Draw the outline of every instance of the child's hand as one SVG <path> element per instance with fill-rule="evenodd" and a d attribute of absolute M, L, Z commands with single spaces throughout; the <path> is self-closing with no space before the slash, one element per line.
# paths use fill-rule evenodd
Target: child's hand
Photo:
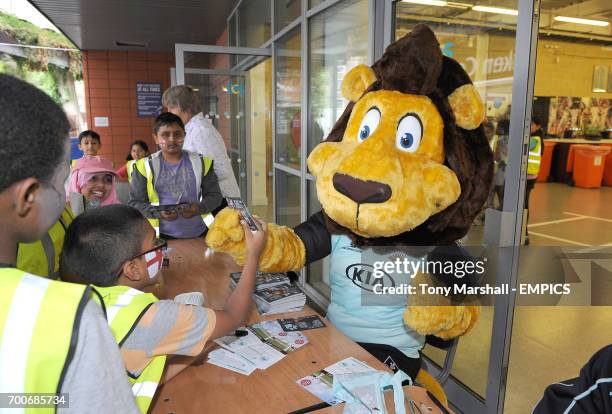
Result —
<path fill-rule="evenodd" d="M 176 211 L 174 210 L 165 210 L 160 212 L 161 219 L 165 220 L 172 221 L 176 220 L 178 217 L 178 215 Z"/>
<path fill-rule="evenodd" d="M 199 208 L 198 204 L 192 203 L 191 204 L 184 206 L 180 207 L 180 212 L 181 216 L 187 219 L 199 214 Z"/>
<path fill-rule="evenodd" d="M 247 223 L 243 220 L 240 222 L 243 228 L 244 232 L 245 240 L 247 248 L 247 255 L 254 258 L 259 259 L 259 258 L 265 247 L 267 239 L 267 224 L 258 218 L 255 218 L 257 224 L 258 230 L 254 231 L 250 230 Z"/>

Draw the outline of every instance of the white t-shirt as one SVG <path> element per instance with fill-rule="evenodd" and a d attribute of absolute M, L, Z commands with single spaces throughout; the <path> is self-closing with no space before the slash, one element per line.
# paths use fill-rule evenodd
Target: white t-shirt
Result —
<path fill-rule="evenodd" d="M 58 408 L 57 414 L 84 414 L 88 413 L 97 414 L 114 414 L 118 413 L 139 414 L 140 412 L 136 405 L 128 379 L 127 373 L 117 345 L 111 333 L 101 307 L 91 299 L 86 305 L 81 316 L 75 353 L 69 365 L 60 392 L 68 394 L 69 408 Z"/>
<path fill-rule="evenodd" d="M 183 149 L 201 154 L 210 158 L 214 161 L 213 168 L 218 178 L 221 191 L 224 197 L 240 197 L 240 191 L 235 177 L 232 168 L 223 139 L 220 134 L 212 124 L 200 112 L 189 120 L 185 126 L 186 134 Z"/>

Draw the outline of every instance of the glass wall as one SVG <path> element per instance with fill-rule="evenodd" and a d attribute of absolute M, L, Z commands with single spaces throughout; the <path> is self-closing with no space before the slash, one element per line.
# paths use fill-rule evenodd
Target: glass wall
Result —
<path fill-rule="evenodd" d="M 342 113 L 348 102 L 340 95 L 340 85 L 345 73 L 355 65 L 368 63 L 368 31 L 363 29 L 368 27 L 368 0 L 348 0 L 331 7 L 309 19 L 308 57 L 309 65 L 309 107 L 308 154 L 329 133 L 336 120 Z"/>
<path fill-rule="evenodd" d="M 241 2 L 238 8 L 238 39 L 237 46 L 244 47 L 260 47 L 270 39 L 271 35 L 271 5 L 270 0 L 250 0 Z"/>
<path fill-rule="evenodd" d="M 295 168 L 299 172 L 301 165 L 301 109 L 301 40 L 300 27 L 292 30 L 275 43 L 276 89 L 276 162 Z"/>
<path fill-rule="evenodd" d="M 574 290 L 591 282 L 591 289 L 596 286 L 597 274 L 603 281 L 609 272 L 600 272 L 596 269 L 610 268 L 609 247 L 612 240 L 612 215 L 610 209 L 611 187 L 584 188 L 567 168 L 568 152 L 577 145 L 590 145 L 591 150 L 605 146 L 612 130 L 612 76 L 604 74 L 612 69 L 612 33 L 609 26 L 596 25 L 610 21 L 612 6 L 610 2 L 576 4 L 572 6 L 561 0 L 551 0 L 543 3 L 540 15 L 534 87 L 533 118 L 540 123 L 544 149 L 541 167 L 529 196 L 529 215 L 528 220 L 529 252 L 557 246 L 574 251 L 586 251 L 601 258 L 587 265 L 587 261 L 573 261 L 577 276 L 564 275 Z M 515 414 L 531 411 L 548 385 L 575 377 L 595 352 L 610 344 L 610 334 L 601 334 L 601 326 L 612 326 L 612 304 L 609 293 L 606 300 L 596 299 L 591 295 L 591 302 L 583 302 L 581 306 L 570 306 L 561 301 L 555 306 L 516 306 L 513 322 L 504 413 Z M 519 259 L 519 283 L 524 282 L 532 266 L 523 254 Z M 592 24 L 578 24 L 554 20 L 557 15 L 589 19 Z M 525 377 L 525 367 L 538 374 Z M 603 68 L 604 76 L 598 76 L 599 68 Z"/>
<path fill-rule="evenodd" d="M 276 182 L 276 191 L 275 195 L 276 199 L 276 223 L 282 225 L 293 227 L 297 226 L 301 221 L 300 177 L 296 175 L 277 169 L 275 178 Z"/>
<path fill-rule="evenodd" d="M 428 6 L 406 2 L 397 2 L 394 7 L 395 25 L 394 35 L 397 39 L 410 32 L 416 23 L 426 23 L 432 28 L 438 39 L 443 54 L 458 61 L 469 75 L 485 103 L 486 109 L 485 132 L 490 143 L 497 154 L 494 189 L 491 193 L 486 207 L 502 210 L 505 178 L 505 166 L 508 162 L 508 146 L 515 50 L 515 43 L 518 2 L 514 0 L 503 2 L 507 14 L 475 11 L 471 8 L 456 6 Z M 486 398 L 487 380 L 493 321 L 493 306 L 484 306 L 479 321 L 471 331 L 460 339 L 456 358 L 452 371 L 453 376 L 481 398 Z M 486 224 L 484 209 L 462 242 L 467 246 L 480 246 L 483 242 Z M 423 353 L 442 366 L 446 352 L 427 345 Z"/>
<path fill-rule="evenodd" d="M 301 0 L 274 0 L 275 14 L 275 33 L 277 33 L 290 23 L 297 19 L 301 14 Z"/>

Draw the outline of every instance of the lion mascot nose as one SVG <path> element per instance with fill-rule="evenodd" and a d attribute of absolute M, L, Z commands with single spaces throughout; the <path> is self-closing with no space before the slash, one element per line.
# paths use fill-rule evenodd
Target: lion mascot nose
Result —
<path fill-rule="evenodd" d="M 366 181 L 358 179 L 346 174 L 336 173 L 333 177 L 333 186 L 337 191 L 359 204 L 368 203 L 381 203 L 385 202 L 391 197 L 392 191 L 390 186 L 386 184 L 374 181 Z"/>

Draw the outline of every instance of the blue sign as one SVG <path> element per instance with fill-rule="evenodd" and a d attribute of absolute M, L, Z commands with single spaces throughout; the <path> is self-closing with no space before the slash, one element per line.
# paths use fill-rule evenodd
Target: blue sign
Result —
<path fill-rule="evenodd" d="M 162 95 L 162 87 L 161 83 L 145 83 L 137 82 L 136 87 L 137 107 L 138 117 L 157 117 L 162 111 L 162 105 L 161 101 Z"/>
<path fill-rule="evenodd" d="M 78 137 L 72 137 L 70 138 L 71 148 L 71 154 L 70 159 L 73 160 L 83 157 L 83 152 L 78 148 L 79 142 Z"/>

